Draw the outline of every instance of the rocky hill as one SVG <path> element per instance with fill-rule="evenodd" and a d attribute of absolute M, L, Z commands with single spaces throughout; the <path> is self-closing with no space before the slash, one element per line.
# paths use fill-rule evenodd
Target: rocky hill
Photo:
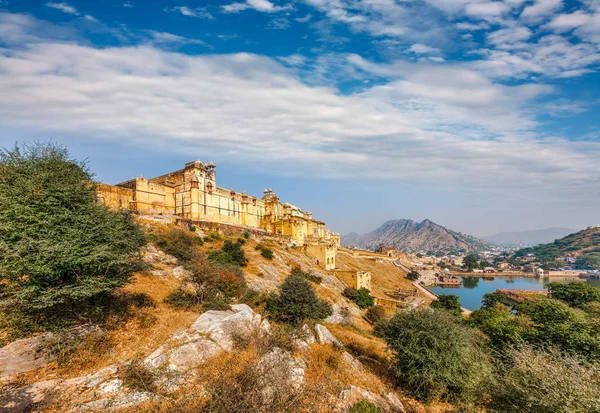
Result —
<path fill-rule="evenodd" d="M 577 259 L 576 264 L 579 268 L 588 269 L 586 268 L 600 269 L 600 226 L 595 226 L 575 233 L 556 240 L 552 243 L 545 244 L 534 247 L 521 249 L 515 253 L 515 257 L 524 257 L 532 253 L 536 261 L 543 262 L 548 262 L 558 260 L 565 257 L 573 257 Z"/>
<path fill-rule="evenodd" d="M 483 241 L 468 235 L 453 231 L 426 219 L 421 222 L 417 222 L 407 219 L 385 221 L 378 229 L 366 234 L 351 233 L 341 237 L 342 245 L 357 248 L 375 250 L 381 245 L 392 247 L 407 253 L 461 253 L 480 250 L 484 249 L 486 245 Z"/>
<path fill-rule="evenodd" d="M 517 246 L 521 243 L 526 246 L 534 246 L 540 244 L 548 243 L 576 232 L 578 230 L 559 227 L 553 227 L 545 229 L 528 231 L 506 232 L 502 232 L 483 238 L 486 241 L 496 244 L 511 246 Z"/>

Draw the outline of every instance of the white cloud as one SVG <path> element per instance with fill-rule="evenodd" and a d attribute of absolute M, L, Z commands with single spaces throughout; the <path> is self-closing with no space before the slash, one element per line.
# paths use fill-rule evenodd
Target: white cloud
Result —
<path fill-rule="evenodd" d="M 547 17 L 563 7 L 562 0 L 536 0 L 533 5 L 526 6 L 520 15 L 521 18 L 534 21 L 537 21 Z"/>
<path fill-rule="evenodd" d="M 45 6 L 56 9 L 68 14 L 76 15 L 80 15 L 76 8 L 66 3 L 62 2 L 63 3 L 57 3 L 49 2 L 45 4 L 47 5 Z"/>
<path fill-rule="evenodd" d="M 310 19 L 311 21 L 312 15 L 310 14 L 306 14 L 305 16 L 300 18 L 296 18 L 295 20 L 300 23 L 307 23 Z"/>
<path fill-rule="evenodd" d="M 197 18 L 208 19 L 214 19 L 211 13 L 210 13 L 203 8 L 198 8 L 192 9 L 186 6 L 176 6 L 171 8 L 165 8 L 165 11 L 170 12 L 178 12 L 185 16 Z"/>
<path fill-rule="evenodd" d="M 467 15 L 487 20 L 493 20 L 498 18 L 510 11 L 510 7 L 504 3 L 500 1 L 486 1 L 484 2 L 480 2 L 470 3 L 465 7 L 465 11 Z"/>
<path fill-rule="evenodd" d="M 588 24 L 592 18 L 592 16 L 580 10 L 579 10 L 569 14 L 562 14 L 557 16 L 550 22 L 545 26 L 560 32 L 567 31 Z"/>
<path fill-rule="evenodd" d="M 161 32 L 149 30 L 147 31 L 150 36 L 153 43 L 159 45 L 177 45 L 194 44 L 206 46 L 210 46 L 205 42 L 201 40 L 188 38 L 166 32 Z"/>
<path fill-rule="evenodd" d="M 237 13 L 241 11 L 249 9 L 253 9 L 261 12 L 270 13 L 278 12 L 291 9 L 292 5 L 278 6 L 267 0 L 247 0 L 243 2 L 232 3 L 227 5 L 222 6 L 223 12 L 228 13 Z"/>
<path fill-rule="evenodd" d="M 456 24 L 457 29 L 461 30 L 474 31 L 482 30 L 486 30 L 490 27 L 487 23 L 481 22 L 477 24 L 466 22 L 462 22 Z"/>
<path fill-rule="evenodd" d="M 127 3 L 126 1 L 123 5 L 123 7 L 128 8 L 133 8 L 134 6 L 132 2 L 127 1 Z"/>
<path fill-rule="evenodd" d="M 491 32 L 488 32 L 486 36 L 488 43 L 498 46 L 508 48 L 516 43 L 526 41 L 532 36 L 531 30 L 526 27 L 522 26 L 520 27 L 510 27 Z"/>
<path fill-rule="evenodd" d="M 441 52 L 440 49 L 431 47 L 423 44 L 413 44 L 409 49 L 408 47 L 407 52 L 411 52 L 417 54 L 436 54 Z"/>

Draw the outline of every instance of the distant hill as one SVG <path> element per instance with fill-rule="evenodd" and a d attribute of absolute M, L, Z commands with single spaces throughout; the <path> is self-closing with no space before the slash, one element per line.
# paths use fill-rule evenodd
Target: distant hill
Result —
<path fill-rule="evenodd" d="M 477 238 L 450 230 L 427 219 L 417 222 L 407 219 L 389 220 L 372 232 L 365 234 L 352 233 L 342 236 L 341 241 L 342 245 L 357 248 L 375 250 L 382 244 L 409 253 L 435 253 L 439 252 L 448 253 L 461 253 L 485 249 L 486 244 Z"/>
<path fill-rule="evenodd" d="M 577 258 L 576 265 L 580 268 L 589 268 L 600 269 L 600 226 L 596 226 L 574 233 L 550 243 L 528 248 L 523 248 L 515 253 L 516 257 L 534 254 L 535 260 L 543 263 L 553 261 L 563 257 L 569 256 Z"/>
<path fill-rule="evenodd" d="M 530 246 L 552 242 L 557 239 L 561 238 L 578 231 L 575 229 L 571 229 L 559 227 L 553 227 L 545 229 L 515 232 L 501 232 L 487 237 L 483 237 L 483 240 L 497 244 L 509 246 L 518 246 L 522 241 L 522 244 Z"/>

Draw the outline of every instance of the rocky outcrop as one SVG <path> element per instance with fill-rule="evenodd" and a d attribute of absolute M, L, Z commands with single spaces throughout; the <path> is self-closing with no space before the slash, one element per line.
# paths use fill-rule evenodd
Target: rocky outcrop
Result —
<path fill-rule="evenodd" d="M 320 324 L 316 324 L 315 329 L 317 341 L 322 344 L 332 344 L 341 347 L 344 346 L 326 327 Z"/>
<path fill-rule="evenodd" d="M 21 373 L 34 370 L 42 367 L 49 363 L 48 358 L 46 354 L 38 350 L 42 345 L 54 336 L 49 333 L 25 339 L 17 340 L 1 348 L 0 349 L 0 380 L 4 380 Z"/>
<path fill-rule="evenodd" d="M 148 264 L 155 264 L 174 265 L 178 262 L 176 258 L 161 251 L 152 245 L 150 243 L 141 249 L 142 255 L 142 260 Z"/>
<path fill-rule="evenodd" d="M 277 392 L 287 394 L 299 391 L 304 387 L 304 375 L 306 364 L 303 360 L 293 357 L 291 353 L 276 347 L 263 355 L 256 365 L 255 370 L 259 379 L 258 385 L 262 390 L 262 395 L 264 402 L 269 402 Z"/>
<path fill-rule="evenodd" d="M 223 311 L 208 311 L 201 315 L 192 325 L 189 329 L 176 332 L 171 339 L 146 358 L 144 362 L 147 367 L 154 369 L 166 367 L 170 370 L 181 371 L 198 366 L 223 351 L 230 351 L 234 348 L 235 340 L 240 339 L 247 339 L 254 335 L 269 335 L 270 327 L 267 320 L 263 320 L 260 314 L 255 314 L 251 308 L 245 304 L 231 305 L 231 310 Z"/>
<path fill-rule="evenodd" d="M 315 343 L 315 337 L 309 326 L 305 324 L 294 334 L 293 343 L 297 351 L 306 352 L 310 351 L 310 345 Z"/>

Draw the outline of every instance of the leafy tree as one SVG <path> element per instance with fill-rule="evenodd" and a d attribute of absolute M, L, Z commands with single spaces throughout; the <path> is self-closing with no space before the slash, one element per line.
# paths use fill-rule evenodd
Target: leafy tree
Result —
<path fill-rule="evenodd" d="M 279 310 L 283 320 L 292 324 L 297 324 L 306 319 L 322 320 L 332 314 L 332 309 L 328 303 L 319 299 L 311 285 L 303 276 L 297 275 L 289 275 L 280 288 L 279 301 Z"/>
<path fill-rule="evenodd" d="M 576 264 L 577 267 L 583 269 L 600 269 L 600 253 L 589 253 L 578 257 Z"/>
<path fill-rule="evenodd" d="M 514 307 L 517 303 L 513 300 L 509 298 L 505 295 L 497 292 L 493 292 L 491 293 L 487 293 L 483 295 L 482 302 L 482 308 L 493 308 L 499 303 L 504 305 L 510 308 Z"/>
<path fill-rule="evenodd" d="M 426 402 L 442 400 L 458 403 L 466 403 L 479 401 L 483 391 L 492 379 L 492 367 L 482 345 L 483 341 L 478 331 L 462 325 L 457 319 L 446 312 L 442 311 L 415 310 L 407 312 L 398 312 L 388 321 L 377 324 L 376 333 L 385 339 L 393 355 L 393 366 L 398 384 L 413 396 Z"/>
<path fill-rule="evenodd" d="M 417 271 L 412 271 L 408 273 L 406 277 L 408 280 L 415 281 L 419 279 L 420 275 Z"/>
<path fill-rule="evenodd" d="M 243 267 L 247 265 L 248 261 L 242 248 L 243 243 L 237 242 L 233 243 L 233 242 L 229 240 L 225 240 L 222 248 L 220 251 L 211 253 L 209 258 L 215 262 L 220 264 L 224 264 L 235 265 Z"/>
<path fill-rule="evenodd" d="M 479 268 L 478 258 L 477 254 L 470 254 L 466 256 L 465 256 L 463 260 L 463 265 L 466 269 L 470 270 L 474 269 Z"/>
<path fill-rule="evenodd" d="M 454 315 L 461 315 L 462 310 L 458 296 L 454 295 L 447 295 L 439 295 L 437 300 L 435 300 L 431 303 L 430 307 L 436 309 L 440 309 L 445 310 Z"/>
<path fill-rule="evenodd" d="M 537 352 L 533 348 L 526 346 L 519 349 L 509 350 L 506 362 L 502 364 L 498 384 L 494 387 L 493 396 L 487 411 L 495 413 L 531 413 L 550 412 L 573 413 L 600 413 L 600 371 L 597 367 L 582 364 L 579 359 L 568 356 L 564 356 L 554 350 Z"/>
<path fill-rule="evenodd" d="M 95 297 L 126 284 L 135 268 L 132 257 L 145 242 L 142 232 L 129 214 L 121 211 L 111 211 L 96 202 L 96 193 L 91 174 L 85 163 L 73 159 L 64 147 L 51 143 L 35 143 L 0 151 L 0 258 L 0 295 L 3 306 L 36 316 L 42 311 L 46 317 L 52 309 L 67 308 L 72 312 Z"/>
<path fill-rule="evenodd" d="M 372 403 L 365 399 L 350 406 L 348 410 L 348 413 L 381 413 L 382 411 L 381 409 L 374 405 Z"/>
<path fill-rule="evenodd" d="M 493 267 L 493 264 L 491 262 L 487 261 L 484 260 L 479 263 L 479 266 L 480 268 Z"/>
<path fill-rule="evenodd" d="M 494 307 L 483 308 L 473 312 L 467 320 L 468 324 L 478 328 L 488 335 L 490 341 L 490 345 L 498 349 L 503 349 L 510 346 L 516 346 L 526 343 L 528 339 L 534 335 L 535 331 L 533 323 L 529 317 L 525 316 L 516 316 L 512 314 L 509 308 L 501 304 L 498 304 Z"/>
<path fill-rule="evenodd" d="M 600 289 L 596 288 L 589 284 L 582 282 L 572 282 L 567 284 L 559 283 L 550 283 L 546 285 L 552 298 L 560 300 L 572 307 L 581 307 L 589 302 L 600 301 Z"/>
<path fill-rule="evenodd" d="M 183 262 L 189 262 L 195 259 L 199 256 L 199 252 L 196 248 L 197 245 L 201 245 L 203 243 L 202 239 L 193 233 L 187 232 L 179 228 L 170 228 L 170 229 L 158 235 L 157 244 L 162 250 L 168 254 L 172 255 Z"/>
<path fill-rule="evenodd" d="M 358 307 L 365 309 L 374 305 L 374 298 L 370 295 L 370 291 L 369 290 L 365 288 L 360 288 L 362 289 L 357 290 L 357 295 L 355 301 Z"/>

